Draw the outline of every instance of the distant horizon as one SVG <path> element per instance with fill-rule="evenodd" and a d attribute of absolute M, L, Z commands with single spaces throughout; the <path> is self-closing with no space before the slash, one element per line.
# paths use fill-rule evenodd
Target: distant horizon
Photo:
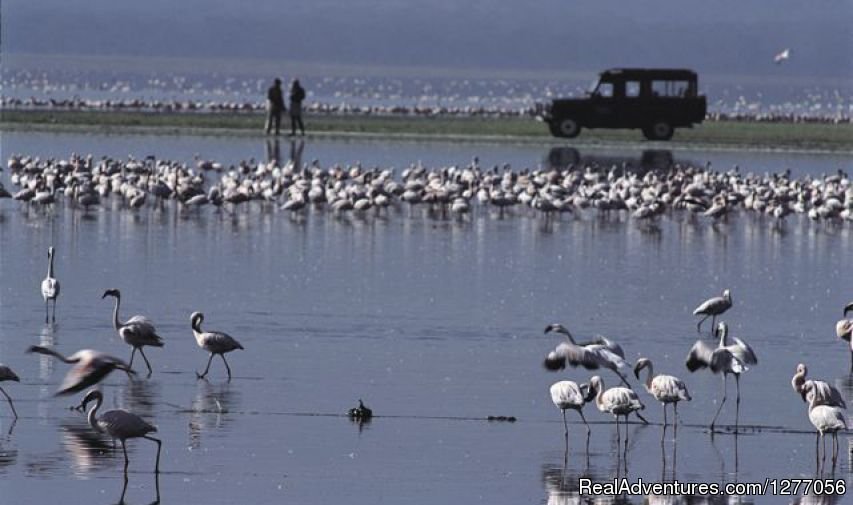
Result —
<path fill-rule="evenodd" d="M 155 56 L 58 53 L 53 54 L 4 52 L 0 61 L 6 69 L 73 70 L 89 70 L 93 66 L 103 70 L 145 73 L 160 73 L 177 72 L 181 75 L 196 73 L 212 74 L 217 73 L 227 76 L 249 75 L 290 76 L 297 74 L 313 77 L 376 77 L 414 79 L 421 78 L 511 80 L 572 80 L 587 81 L 596 78 L 602 70 L 627 66 L 603 64 L 598 68 L 564 70 L 543 68 L 533 69 L 509 69 L 497 67 L 469 67 L 379 64 L 367 65 L 327 61 L 274 60 L 267 58 L 226 58 L 211 56 L 188 57 L 184 56 Z M 757 84 L 775 78 L 758 73 L 719 73 L 703 71 L 695 67 L 687 67 L 634 64 L 629 67 L 658 68 L 691 68 L 699 73 L 700 81 L 713 84 Z M 786 83 L 795 86 L 805 86 L 818 84 L 825 86 L 853 86 L 849 78 L 842 75 L 834 76 L 807 76 L 799 75 L 785 78 Z"/>

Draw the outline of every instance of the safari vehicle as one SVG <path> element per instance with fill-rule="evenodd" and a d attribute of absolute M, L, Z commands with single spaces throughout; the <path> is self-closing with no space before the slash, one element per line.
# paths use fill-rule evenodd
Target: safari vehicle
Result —
<path fill-rule="evenodd" d="M 585 98 L 554 99 L 550 104 L 538 106 L 537 117 L 547 123 L 552 134 L 557 137 L 574 138 L 585 128 L 621 128 L 640 129 L 648 140 L 670 140 L 676 127 L 691 127 L 702 122 L 706 115 L 707 107 L 706 97 L 698 93 L 697 74 L 691 70 L 681 69 L 636 69 L 622 68 L 603 71 Z"/>

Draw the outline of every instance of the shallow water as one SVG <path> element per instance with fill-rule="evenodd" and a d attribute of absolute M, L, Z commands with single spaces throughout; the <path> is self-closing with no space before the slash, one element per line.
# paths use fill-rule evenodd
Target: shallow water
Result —
<path fill-rule="evenodd" d="M 87 428 L 84 415 L 67 409 L 80 398 L 51 398 L 68 366 L 22 353 L 29 344 L 50 344 L 67 353 L 92 347 L 127 359 L 131 350 L 115 336 L 110 323 L 112 305 L 100 295 L 110 286 L 123 289 L 122 318 L 141 313 L 153 319 L 167 346 L 147 351 L 156 373 L 132 382 L 116 373 L 103 383 L 106 407 L 124 406 L 157 424 L 164 443 L 159 490 L 163 503 L 575 503 L 578 477 L 588 475 L 602 482 L 627 473 L 628 479 L 727 482 L 815 476 L 814 437 L 804 404 L 789 386 L 797 362 L 809 363 L 811 376 L 834 382 L 853 401 L 848 352 L 832 331 L 844 304 L 850 300 L 851 227 L 793 218 L 781 230 L 751 216 L 736 216 L 723 226 L 686 218 L 662 221 L 659 227 L 640 226 L 624 216 L 568 215 L 548 226 L 528 215 L 504 219 L 483 211 L 461 221 L 432 219 L 402 211 L 390 218 L 340 219 L 318 212 L 300 219 L 250 206 L 231 215 L 211 210 L 187 215 L 149 208 L 135 214 L 101 209 L 87 216 L 61 205 L 53 216 L 23 211 L 15 202 L 0 199 L 0 360 L 19 372 L 22 384 L 4 383 L 22 416 L 13 427 L 5 404 L 0 404 L 0 495 L 9 503 L 118 502 L 123 490 L 122 456 Z M 659 371 L 685 379 L 695 400 L 682 406 L 676 444 L 670 428 L 661 447 L 661 426 L 631 424 L 626 458 L 620 457 L 612 422 L 589 405 L 584 414 L 593 423 L 587 462 L 583 424 L 570 412 L 570 448 L 565 465 L 562 420 L 547 394 L 549 385 L 559 379 L 586 380 L 593 374 L 583 369 L 551 374 L 541 367 L 542 357 L 561 340 L 541 331 L 550 322 L 562 322 L 582 338 L 601 332 L 621 342 L 629 359 L 650 356 Z M 760 362 L 742 377 L 741 434 L 710 437 L 705 427 L 715 410 L 721 379 L 702 372 L 689 374 L 682 363 L 696 337 L 693 307 L 725 288 L 731 288 L 736 306 L 725 316 L 733 333 L 755 347 Z M 258 139 L 3 135 L 3 151 L 62 156 L 72 151 L 190 158 L 195 151 L 208 158 L 265 156 Z M 352 161 L 403 166 L 420 154 L 435 163 L 466 163 L 475 153 L 485 162 L 534 163 L 548 155 L 541 148 L 458 144 L 343 142 L 330 140 L 307 143 L 305 155 L 327 163 Z M 207 360 L 192 338 L 188 315 L 196 309 L 206 313 L 205 328 L 229 332 L 247 348 L 228 357 L 235 376 L 228 384 L 220 360 L 214 361 L 210 382 L 194 378 Z M 131 463 L 125 500 L 133 504 L 155 501 L 154 443 L 138 439 L 129 443 Z M 56 270 L 62 285 L 57 324 L 45 326 L 39 289 L 50 244 L 57 248 Z M 361 428 L 342 415 L 362 397 L 378 417 Z M 851 466 L 846 436 L 834 477 L 848 478 Z M 647 419 L 660 423 L 660 407 L 643 392 Z M 790 503 L 792 498 L 746 497 L 742 503 Z M 516 415 L 516 423 L 486 422 L 488 415 Z M 728 402 L 720 421 L 731 426 L 735 415 Z M 607 386 L 616 386 L 614 374 L 601 372 Z M 743 153 L 743 160 L 762 159 L 762 153 Z M 644 504 L 642 496 L 616 502 Z M 822 163 L 814 156 L 799 166 Z"/>

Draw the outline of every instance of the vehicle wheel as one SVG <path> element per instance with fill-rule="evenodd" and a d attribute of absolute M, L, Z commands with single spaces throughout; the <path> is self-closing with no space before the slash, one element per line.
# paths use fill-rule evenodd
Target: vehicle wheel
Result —
<path fill-rule="evenodd" d="M 645 137 L 650 140 L 670 140 L 674 133 L 674 129 L 667 121 L 657 121 L 652 124 L 644 128 L 643 131 Z"/>
<path fill-rule="evenodd" d="M 558 127 L 560 136 L 567 138 L 572 138 L 577 137 L 581 130 L 580 126 L 576 120 L 569 118 L 565 118 L 560 121 Z"/>

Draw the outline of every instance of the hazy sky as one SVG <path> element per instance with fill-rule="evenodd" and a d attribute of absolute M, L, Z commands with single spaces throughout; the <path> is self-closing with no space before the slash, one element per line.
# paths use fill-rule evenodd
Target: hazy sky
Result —
<path fill-rule="evenodd" d="M 2 0 L 2 51 L 6 54 L 100 54 L 133 56 L 276 59 L 343 64 L 469 68 L 588 71 L 617 66 L 689 66 L 707 74 L 853 77 L 853 0 L 433 0 L 429 1 L 379 0 L 249 0 L 244 2 L 209 0 L 150 0 L 135 2 L 116 0 Z M 792 48 L 792 59 L 786 65 L 774 66 L 772 56 L 785 47 Z"/>

